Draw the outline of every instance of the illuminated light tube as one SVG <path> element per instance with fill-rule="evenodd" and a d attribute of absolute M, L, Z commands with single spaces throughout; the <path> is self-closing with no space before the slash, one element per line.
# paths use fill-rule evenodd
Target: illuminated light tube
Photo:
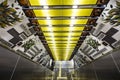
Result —
<path fill-rule="evenodd" d="M 44 9 L 49 9 L 49 6 L 43 6 Z"/>
<path fill-rule="evenodd" d="M 75 25 L 71 24 L 70 23 L 70 27 L 73 27 Z"/>
<path fill-rule="evenodd" d="M 79 8 L 77 7 L 79 6 L 75 5 L 71 7 L 74 9 Z"/>
<path fill-rule="evenodd" d="M 71 49 L 69 49 L 71 37 L 74 26 L 74 23 L 75 25 L 76 21 L 72 19 L 75 19 L 75 16 L 77 12 L 76 8 L 78 8 L 77 4 L 76 6 L 75 4 L 73 7 L 72 5 L 73 11 L 73 12 L 71 16 L 71 21 L 69 29 L 68 41 L 67 46 L 66 53 L 65 57 L 66 55 L 65 59 L 66 61 L 69 57 L 69 52 L 70 54 L 69 50 Z"/>
<path fill-rule="evenodd" d="M 49 24 L 49 27 L 52 28 L 52 26 L 53 25 Z"/>
<path fill-rule="evenodd" d="M 65 57 L 66 55 L 65 60 L 67 60 L 69 53 L 69 47 L 71 36 L 73 27 L 73 23 L 72 25 L 71 23 L 69 31 L 68 40 L 66 51 L 66 53 Z"/>
<path fill-rule="evenodd" d="M 75 19 L 75 16 L 72 16 L 71 19 Z"/>
<path fill-rule="evenodd" d="M 48 20 L 52 19 L 48 16 L 48 17 L 45 18 Z"/>
<path fill-rule="evenodd" d="M 55 53 L 53 54 L 55 59 L 58 60 L 59 60 L 56 49 L 56 44 L 54 38 L 53 30 L 52 29 L 52 24 L 51 26 L 50 22 L 48 22 L 49 26 L 50 33 L 52 40 L 53 46 Z"/>

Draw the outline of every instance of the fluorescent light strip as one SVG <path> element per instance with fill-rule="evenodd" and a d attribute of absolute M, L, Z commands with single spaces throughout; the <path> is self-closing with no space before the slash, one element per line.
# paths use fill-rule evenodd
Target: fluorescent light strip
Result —
<path fill-rule="evenodd" d="M 69 53 L 69 51 L 70 47 L 69 49 L 70 44 L 69 46 L 72 33 L 73 28 L 72 24 L 69 29 L 68 39 L 67 44 L 66 52 L 66 56 L 65 60 L 67 60 Z"/>
<path fill-rule="evenodd" d="M 77 7 L 79 6 L 75 5 L 71 8 L 74 8 L 72 12 L 73 12 L 71 15 L 71 21 L 69 31 L 68 37 L 68 41 L 66 50 L 66 54 L 65 57 L 66 55 L 65 59 L 66 61 L 69 57 L 70 52 L 69 54 L 70 49 L 69 47 L 70 45 L 70 41 L 72 33 L 72 30 L 74 30 L 74 24 L 76 24 L 75 17 L 76 13 L 77 15 L 78 10 L 75 8 L 79 8 Z M 73 21 L 73 19 L 74 19 L 74 20 Z M 71 52 L 71 54 L 72 54 L 72 53 Z"/>
<path fill-rule="evenodd" d="M 45 18 L 48 20 L 52 19 L 48 16 Z"/>
<path fill-rule="evenodd" d="M 42 5 L 47 5 L 47 0 L 39 0 L 39 4 Z"/>
<path fill-rule="evenodd" d="M 55 52 L 54 55 L 57 61 L 58 59 L 59 61 L 56 49 L 56 44 L 54 38 L 53 30 L 52 29 L 52 25 L 49 25 L 50 34 L 52 39 L 53 47 Z M 48 23 L 50 23 L 49 21 Z"/>
<path fill-rule="evenodd" d="M 75 16 L 72 16 L 71 19 L 75 19 Z"/>
<path fill-rule="evenodd" d="M 71 7 L 75 9 L 79 7 L 77 5 L 73 5 L 75 6 L 73 6 Z"/>
<path fill-rule="evenodd" d="M 49 6 L 43 6 L 44 9 L 49 9 Z"/>
<path fill-rule="evenodd" d="M 48 10 L 44 10 L 43 13 L 44 14 L 48 17 L 45 18 L 47 19 L 47 23 L 49 26 L 48 27 L 50 31 L 51 36 L 53 44 L 53 47 L 56 48 L 56 44 L 54 38 L 54 36 L 52 28 L 51 21 L 48 19 L 51 19 L 49 14 Z M 44 5 L 43 8 L 45 9 L 49 9 L 49 6 L 47 6 L 47 0 L 39 0 L 40 2 L 40 4 Z M 56 60 L 59 60 L 58 57 L 56 49 L 54 50 L 55 52 L 55 54 L 53 54 Z"/>

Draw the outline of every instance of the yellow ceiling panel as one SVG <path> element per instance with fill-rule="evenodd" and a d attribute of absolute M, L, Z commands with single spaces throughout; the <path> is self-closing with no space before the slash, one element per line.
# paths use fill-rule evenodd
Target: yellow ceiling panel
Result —
<path fill-rule="evenodd" d="M 50 49 L 59 49 L 57 48 L 65 49 L 63 48 L 69 49 L 73 49 L 75 47 L 73 46 L 72 46 L 68 48 L 64 47 L 50 47 Z"/>
<path fill-rule="evenodd" d="M 55 36 L 54 40 L 56 41 L 57 40 L 68 40 L 68 38 L 67 37 L 57 38 Z M 77 40 L 78 42 L 79 38 L 80 37 L 71 37 L 70 40 L 72 41 L 76 40 L 75 41 Z M 50 37 L 46 37 L 46 40 L 49 41 L 49 40 L 52 41 L 52 38 Z"/>
<path fill-rule="evenodd" d="M 51 52 L 54 53 L 55 53 L 55 55 L 61 54 L 66 55 L 66 51 L 67 53 L 66 49 L 51 49 Z M 69 52 L 72 52 L 73 50 L 74 49 L 69 49 Z"/>
<path fill-rule="evenodd" d="M 55 41 L 56 45 L 58 43 L 67 43 L 69 42 L 67 41 Z M 77 43 L 77 41 L 70 41 L 69 43 Z M 50 43 L 53 43 L 53 41 L 47 41 L 48 45 Z"/>
<path fill-rule="evenodd" d="M 52 31 L 69 31 L 70 27 L 41 27 L 42 31 L 51 31 L 52 28 Z M 70 31 L 83 31 L 84 27 L 72 27 L 72 30 Z M 51 28 L 51 29 L 50 30 L 50 28 Z"/>
<path fill-rule="evenodd" d="M 61 9 L 63 10 L 55 9 L 56 10 L 52 9 L 48 10 L 50 9 L 46 10 L 33 10 L 36 16 L 40 17 L 44 17 L 48 16 L 52 17 L 57 16 L 90 16 L 91 13 L 93 9 L 73 9 L 75 10 L 71 9 Z"/>
<path fill-rule="evenodd" d="M 54 36 L 67 36 L 71 33 L 67 33 L 61 32 L 63 33 L 53 33 Z M 72 32 L 70 36 L 80 36 L 81 34 L 81 32 L 73 32 L 73 34 Z M 44 36 L 53 36 L 49 33 L 45 33 L 44 31 Z"/>
<path fill-rule="evenodd" d="M 55 46 L 49 46 L 50 49 L 72 49 L 76 47 L 71 45 L 68 47 L 67 47 L 63 45 L 61 46 L 62 45 L 57 45 L 57 43 L 55 44 L 58 46 L 53 47 Z M 65 44 L 66 44 L 66 43 L 65 42 Z M 70 42 L 70 44 L 71 44 L 71 43 Z"/>
<path fill-rule="evenodd" d="M 67 47 L 67 44 L 56 44 L 56 47 Z M 54 44 L 49 44 L 48 43 L 49 47 L 54 47 Z M 68 45 L 72 47 L 73 45 L 73 47 L 77 45 L 75 44 L 70 44 Z"/>
<path fill-rule="evenodd" d="M 61 54 L 66 55 L 67 52 L 66 49 L 49 49 L 53 52 L 51 53 L 55 53 L 55 55 L 58 55 L 59 53 L 63 53 Z M 70 49 L 69 48 L 69 52 L 72 52 L 74 48 Z"/>
<path fill-rule="evenodd" d="M 60 49 L 55 49 L 56 51 L 62 50 L 66 50 L 66 48 L 62 49 L 58 48 Z M 72 51 L 73 49 L 74 48 L 70 49 L 68 49 Z M 52 50 L 55 50 L 53 49 L 49 48 Z M 63 51 L 61 51 L 61 52 L 62 52 Z"/>
<path fill-rule="evenodd" d="M 51 51 L 54 59 L 57 60 L 69 60 L 70 57 L 80 37 L 83 30 L 84 30 L 84 26 L 76 27 L 73 25 L 78 24 L 86 24 L 88 20 L 88 19 L 77 19 L 74 17 L 86 16 L 90 16 L 93 10 L 94 9 L 79 9 L 74 7 L 79 7 L 76 5 L 83 5 L 96 4 L 97 2 L 97 0 L 27 0 L 30 2 L 31 6 L 43 6 L 32 11 L 34 12 L 36 17 L 40 17 L 38 18 L 44 17 L 44 19 L 39 19 L 37 20 L 40 25 L 41 30 L 42 30 L 46 40 Z M 54 6 L 63 8 L 62 4 L 63 5 L 71 7 L 71 9 L 55 9 Z M 65 24 L 70 26 L 61 26 L 63 27 L 55 26 L 51 26 L 54 25 L 63 25 Z M 51 20 L 51 17 L 57 17 L 58 19 L 54 19 L 52 18 Z M 64 19 L 59 19 L 59 16 L 61 18 L 63 17 Z M 48 25 L 47 27 L 43 26 L 41 25 Z M 66 17 L 72 17 L 67 19 Z M 50 7 L 53 6 L 53 8 Z"/>
<path fill-rule="evenodd" d="M 71 49 L 67 49 L 69 50 L 63 49 L 51 49 L 51 51 L 54 55 L 55 60 L 56 59 L 59 58 L 59 59 L 64 60 L 68 60 L 71 54 L 65 54 L 68 53 L 72 53 L 74 49 L 75 48 Z M 56 58 L 56 56 L 57 56 L 57 57 Z M 64 56 L 64 57 L 63 58 L 63 56 Z M 63 59 L 61 59 L 61 58 L 62 58 Z"/>
<path fill-rule="evenodd" d="M 39 24 L 42 25 L 52 25 L 50 24 L 55 25 L 57 25 L 60 24 L 58 25 L 62 24 L 66 24 L 70 25 L 71 23 L 75 24 L 86 24 L 88 20 L 89 19 L 82 19 L 78 20 L 38 20 Z M 73 22 L 74 22 L 75 23 L 73 23 Z"/>
<path fill-rule="evenodd" d="M 44 5 L 78 5 L 91 4 L 96 4 L 97 0 L 30 0 L 29 1 L 31 4 L 32 5 L 36 6 L 41 5 L 39 6 Z"/>

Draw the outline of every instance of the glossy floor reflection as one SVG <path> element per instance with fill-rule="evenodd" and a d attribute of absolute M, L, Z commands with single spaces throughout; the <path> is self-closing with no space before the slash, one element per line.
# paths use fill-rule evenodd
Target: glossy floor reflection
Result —
<path fill-rule="evenodd" d="M 0 80 L 51 80 L 52 76 L 52 71 L 40 65 L 34 63 L 26 59 L 19 56 L 12 52 L 1 47 L 0 48 Z"/>
<path fill-rule="evenodd" d="M 101 58 L 102 59 L 97 60 L 94 62 L 90 64 L 84 66 L 78 69 L 74 72 L 73 77 L 76 77 L 72 80 L 120 80 L 120 53 L 119 55 L 120 51 L 119 49 L 118 51 L 116 51 L 113 53 Z"/>
<path fill-rule="evenodd" d="M 76 69 L 73 70 L 72 68 L 71 71 L 69 67 L 69 70 L 67 67 L 55 68 L 52 72 L 51 70 L 40 65 L 34 63 L 28 60 L 17 55 L 12 52 L 1 47 L 0 48 L 0 80 L 120 80 L 120 50 L 117 51 L 112 54 L 110 54 L 97 60 L 90 64 L 88 64 L 80 68 Z M 61 69 L 61 73 L 60 71 Z M 59 75 L 60 74 L 62 75 Z"/>

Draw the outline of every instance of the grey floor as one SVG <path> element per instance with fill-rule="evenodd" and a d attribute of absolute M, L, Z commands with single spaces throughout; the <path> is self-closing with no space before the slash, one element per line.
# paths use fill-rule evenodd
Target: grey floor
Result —
<path fill-rule="evenodd" d="M 52 80 L 52 72 L 44 67 L 40 65 L 34 63 L 24 58 L 23 58 L 16 54 L 12 52 L 1 47 L 0 48 L 0 80 Z M 75 70 L 75 72 L 71 75 L 73 80 L 120 80 L 120 50 L 118 51 L 117 51 L 112 54 L 106 55 L 108 56 L 103 57 L 92 63 L 88 65 L 84 66 L 79 69 Z"/>
<path fill-rule="evenodd" d="M 103 57 L 88 65 L 84 66 L 79 69 L 76 70 L 74 75 L 73 76 L 77 77 L 77 80 L 120 80 L 120 50 L 116 51 L 113 53 Z"/>

